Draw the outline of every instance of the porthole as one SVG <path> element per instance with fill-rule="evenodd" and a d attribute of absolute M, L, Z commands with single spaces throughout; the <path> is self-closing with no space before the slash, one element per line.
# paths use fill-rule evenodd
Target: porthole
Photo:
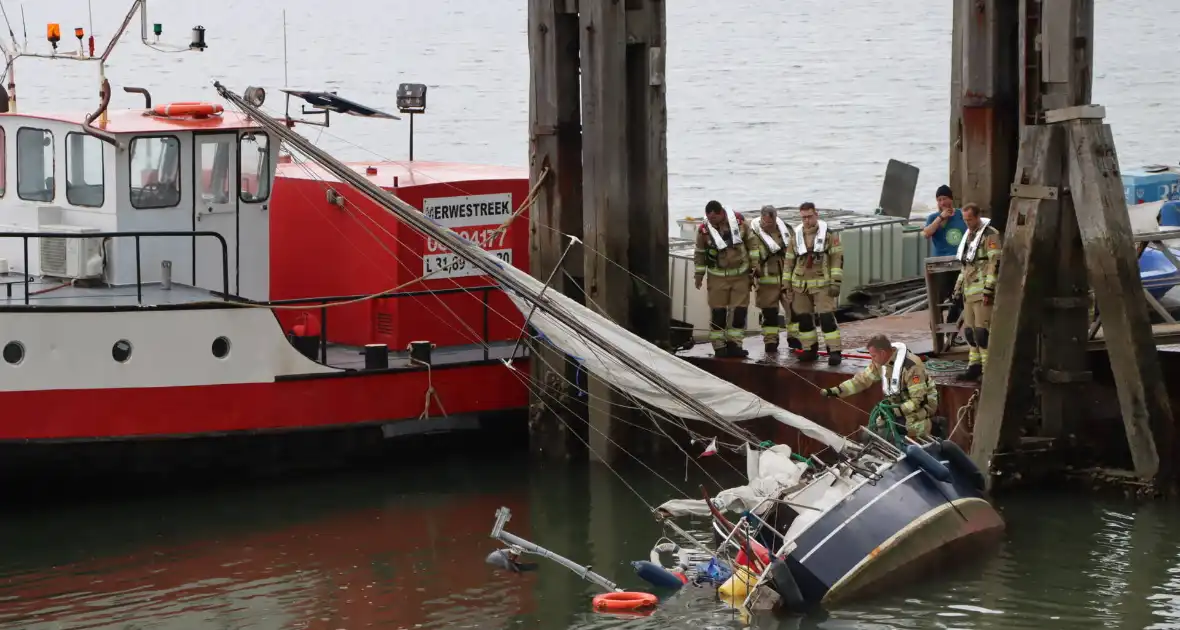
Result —
<path fill-rule="evenodd" d="M 112 358 L 119 363 L 125 363 L 131 358 L 132 352 L 132 344 L 126 340 L 119 340 L 112 346 Z"/>
<path fill-rule="evenodd" d="M 231 344 L 228 338 L 221 335 L 212 342 L 212 355 L 219 359 L 226 359 L 230 351 Z"/>
<path fill-rule="evenodd" d="M 9 341 L 4 347 L 2 352 L 4 361 L 14 366 L 22 363 L 25 356 L 25 349 L 22 343 L 15 341 Z"/>

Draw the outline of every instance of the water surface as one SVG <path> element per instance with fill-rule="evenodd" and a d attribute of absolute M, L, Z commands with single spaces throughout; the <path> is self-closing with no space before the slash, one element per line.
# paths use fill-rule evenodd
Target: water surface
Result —
<path fill-rule="evenodd" d="M 743 623 L 708 591 L 689 589 L 668 599 L 651 618 L 621 618 L 593 613 L 588 606 L 597 589 L 554 564 L 543 562 L 540 572 L 521 576 L 496 573 L 482 559 L 498 545 L 488 538 L 497 507 L 510 507 L 514 516 L 507 529 L 584 563 L 627 588 L 642 588 L 627 562 L 644 558 L 661 532 L 645 507 L 679 495 L 673 485 L 693 491 L 704 475 L 693 466 L 685 483 L 683 470 L 653 473 L 637 469 L 625 474 L 635 493 L 604 467 L 528 466 L 510 458 L 458 456 L 375 472 L 339 474 L 316 479 L 134 498 L 108 496 L 81 503 L 7 511 L 0 527 L 0 629 L 213 629 L 236 630 L 412 628 L 739 628 Z M 1014 496 L 1000 504 L 1010 530 L 996 551 L 886 596 L 829 611 L 826 617 L 756 620 L 759 628 L 1180 628 L 1180 544 L 1169 533 L 1180 527 L 1180 509 L 1164 504 L 1142 506 L 1063 495 Z M 715 460 L 707 469 L 725 483 L 734 474 Z M 690 527 L 704 533 L 704 522 Z"/>

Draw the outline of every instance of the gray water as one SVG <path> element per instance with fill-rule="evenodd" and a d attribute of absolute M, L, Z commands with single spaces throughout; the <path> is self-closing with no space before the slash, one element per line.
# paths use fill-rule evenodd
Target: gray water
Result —
<path fill-rule="evenodd" d="M 652 617 L 639 618 L 602 615 L 589 610 L 596 589 L 556 565 L 542 561 L 540 571 L 519 576 L 494 572 L 482 559 L 498 545 L 488 538 L 496 508 L 506 505 L 514 513 L 507 529 L 586 564 L 629 589 L 644 588 L 627 563 L 645 557 L 660 532 L 645 506 L 682 495 L 671 486 L 694 487 L 699 471 L 685 484 L 682 470 L 664 473 L 667 483 L 650 473 L 628 472 L 634 492 L 604 468 L 529 466 L 514 458 L 465 455 L 373 471 L 321 477 L 313 481 L 261 483 L 239 488 L 65 502 L 37 509 L 5 510 L 0 525 L 0 628 L 31 630 L 81 629 L 140 630 L 359 630 L 373 628 L 740 628 L 743 624 L 708 591 L 690 588 L 665 600 Z M 887 596 L 830 610 L 826 616 L 788 619 L 758 618 L 757 627 L 790 629 L 983 628 L 1005 629 L 1180 628 L 1180 545 L 1172 534 L 1180 525 L 1180 509 L 1174 506 L 1107 503 L 1074 496 L 1040 495 L 1015 498 L 999 503 L 1009 528 L 1002 545 L 950 571 Z M 713 459 L 708 468 L 715 477 L 728 469 Z"/>
<path fill-rule="evenodd" d="M 822 206 L 875 209 L 886 162 L 894 157 L 921 168 L 917 201 L 932 204 L 933 192 L 947 178 L 951 3 L 946 0 L 794 0 L 790 2 L 678 0 L 668 3 L 669 188 L 673 217 L 697 214 L 711 197 L 740 208 L 810 199 Z M 428 113 L 416 121 L 415 158 L 526 166 L 528 157 L 528 66 L 525 0 L 452 0 L 429 2 L 386 0 L 152 2 L 149 21 L 163 23 L 165 42 L 186 43 L 191 25 L 205 25 L 210 49 L 200 54 L 162 54 L 138 45 L 138 21 L 111 61 L 115 106 L 139 106 L 140 98 L 121 92 L 125 85 L 149 86 L 158 102 L 217 99 L 210 85 L 215 78 L 239 90 L 253 84 L 270 87 L 269 109 L 282 111 L 277 89 L 284 84 L 282 12 L 286 10 L 289 85 L 306 89 L 335 89 L 354 100 L 392 110 L 398 82 L 428 83 Z M 1123 165 L 1180 161 L 1174 124 L 1180 105 L 1180 75 L 1175 42 L 1180 29 L 1180 3 L 1122 0 L 1097 3 L 1094 101 L 1106 106 Z M 26 60 L 18 64 L 18 91 L 23 109 L 93 109 L 96 91 L 95 68 L 84 64 Z M 408 121 L 368 121 L 338 116 L 330 129 L 302 128 L 304 133 L 338 155 L 352 160 L 403 159 L 407 154 Z M 73 45 L 72 26 L 86 26 L 86 0 L 39 0 L 24 3 L 31 41 L 45 51 L 44 23 L 60 22 L 66 35 L 62 47 Z M 92 0 L 100 49 L 131 3 L 124 0 Z M 17 2 L 6 0 L 10 18 L 19 20 Z"/>

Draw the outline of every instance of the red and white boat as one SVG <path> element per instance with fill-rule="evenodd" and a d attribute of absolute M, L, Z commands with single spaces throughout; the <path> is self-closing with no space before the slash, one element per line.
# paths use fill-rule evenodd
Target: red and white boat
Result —
<path fill-rule="evenodd" d="M 136 108 L 112 109 L 108 90 L 99 114 L 19 112 L 11 81 L 0 118 L 0 400 L 0 443 L 187 437 L 350 427 L 381 427 L 386 437 L 475 425 L 483 415 L 525 408 L 529 396 L 524 380 L 503 362 L 525 355 L 517 343 L 523 319 L 487 278 L 454 262 L 454 255 L 410 230 L 322 172 L 280 160 L 280 145 L 249 118 L 212 104 L 152 104 L 148 92 L 133 87 Z M 510 221 L 527 194 L 526 170 L 456 164 L 406 162 L 354 167 L 447 225 L 467 231 L 514 265 L 528 268 L 527 218 Z M 314 93 L 316 112 L 380 114 L 330 94 Z M 103 64 L 118 36 L 104 54 L 57 53 L 56 57 Z M 148 39 L 146 9 L 137 0 L 123 28 L 139 8 Z M 407 356 L 411 341 L 434 352 Z M 194 29 L 193 49 L 203 48 L 203 30 Z M 9 61 L 34 54 L 17 50 Z"/>

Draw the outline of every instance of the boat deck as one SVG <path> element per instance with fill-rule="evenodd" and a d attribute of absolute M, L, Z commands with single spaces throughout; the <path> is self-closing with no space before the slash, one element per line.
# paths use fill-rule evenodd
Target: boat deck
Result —
<path fill-rule="evenodd" d="M 203 302 L 217 303 L 225 301 L 220 297 L 207 290 L 177 283 L 173 283 L 170 289 L 163 289 L 159 283 L 143 283 L 138 291 L 136 285 L 87 287 L 33 279 L 28 285 L 28 304 L 25 300 L 26 285 L 23 274 L 17 273 L 0 274 L 0 284 L 5 285 L 0 298 L 0 306 L 15 307 L 104 308 L 139 306 L 192 304 Z"/>
<path fill-rule="evenodd" d="M 498 361 L 511 358 L 514 350 L 517 358 L 528 356 L 526 344 L 521 343 L 518 348 L 514 341 L 489 342 L 487 347 L 475 345 L 437 347 L 432 351 L 431 362 L 434 367 L 484 361 Z M 326 364 L 332 367 L 353 370 L 365 369 L 364 349 L 360 347 L 334 344 L 328 344 Z M 389 369 L 423 369 L 409 361 L 408 350 L 389 352 Z"/>

